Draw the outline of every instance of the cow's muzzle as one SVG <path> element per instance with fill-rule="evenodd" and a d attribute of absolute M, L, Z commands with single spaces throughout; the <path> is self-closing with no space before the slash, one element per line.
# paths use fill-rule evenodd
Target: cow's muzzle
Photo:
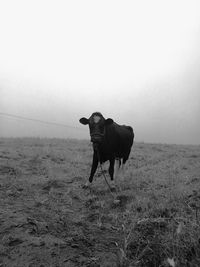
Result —
<path fill-rule="evenodd" d="M 99 150 L 99 144 L 97 143 L 93 143 L 93 148 L 95 152 L 96 150 L 97 154 Z"/>

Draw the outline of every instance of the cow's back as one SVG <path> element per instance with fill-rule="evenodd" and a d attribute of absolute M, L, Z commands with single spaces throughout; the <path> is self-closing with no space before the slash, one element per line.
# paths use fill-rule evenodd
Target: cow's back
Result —
<path fill-rule="evenodd" d="M 128 154 L 129 155 L 131 147 L 133 143 L 134 136 L 133 129 L 129 126 L 121 125 L 117 125 L 116 123 L 116 129 L 118 136 L 118 145 L 117 152 L 119 157 L 123 157 Z"/>
<path fill-rule="evenodd" d="M 106 131 L 106 140 L 107 144 L 110 148 L 109 149 L 114 152 L 115 156 L 121 158 L 122 158 L 125 156 L 129 155 L 131 147 L 133 143 L 134 135 L 133 130 L 130 126 L 120 125 L 116 124 L 118 123 L 114 123 L 108 127 Z"/>

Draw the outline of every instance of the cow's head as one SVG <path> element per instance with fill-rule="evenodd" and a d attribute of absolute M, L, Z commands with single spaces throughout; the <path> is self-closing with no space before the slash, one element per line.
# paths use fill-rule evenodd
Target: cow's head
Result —
<path fill-rule="evenodd" d="M 95 144 L 100 144 L 102 141 L 105 134 L 105 129 L 106 125 L 109 125 L 113 123 L 113 121 L 111 118 L 105 119 L 101 113 L 100 112 L 96 112 L 92 114 L 89 119 L 88 119 L 84 117 L 79 120 L 81 124 L 86 125 L 88 124 L 89 126 L 90 134 L 91 138 L 91 142 L 92 142 Z"/>

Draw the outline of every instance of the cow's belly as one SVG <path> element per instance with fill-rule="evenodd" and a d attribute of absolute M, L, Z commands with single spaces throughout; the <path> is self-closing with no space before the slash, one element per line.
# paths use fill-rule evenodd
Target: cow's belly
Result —
<path fill-rule="evenodd" d="M 104 153 L 100 153 L 100 161 L 103 163 L 113 158 L 115 158 L 114 154 Z"/>

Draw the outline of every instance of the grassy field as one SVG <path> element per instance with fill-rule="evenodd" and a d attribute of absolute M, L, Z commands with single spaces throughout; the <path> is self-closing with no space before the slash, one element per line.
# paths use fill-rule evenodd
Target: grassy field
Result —
<path fill-rule="evenodd" d="M 116 189 L 112 194 L 121 202 L 115 203 L 99 168 L 96 174 L 92 187 L 88 189 L 83 188 L 89 174 L 92 160 L 92 147 L 88 141 L 49 139 L 24 139 L 0 139 L 0 267 L 64 267 L 83 266 L 98 267 L 133 266 L 137 267 L 200 266 L 200 146 L 190 146 L 155 144 L 135 143 L 123 174 L 118 176 L 116 183 Z M 108 167 L 106 163 L 103 167 L 106 171 Z"/>

